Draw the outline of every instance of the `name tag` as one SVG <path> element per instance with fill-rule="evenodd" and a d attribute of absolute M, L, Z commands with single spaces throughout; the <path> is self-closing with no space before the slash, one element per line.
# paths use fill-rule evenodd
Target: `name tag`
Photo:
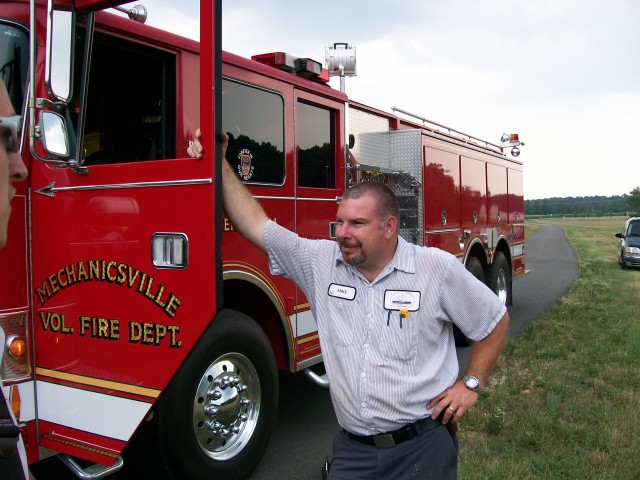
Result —
<path fill-rule="evenodd" d="M 419 310 L 421 294 L 419 291 L 393 290 L 386 290 L 384 297 L 384 308 L 387 310 L 402 310 L 415 311 Z"/>
<path fill-rule="evenodd" d="M 340 298 L 348 300 L 354 300 L 356 293 L 356 289 L 353 287 L 336 284 L 330 284 L 328 291 L 328 295 L 332 297 Z"/>

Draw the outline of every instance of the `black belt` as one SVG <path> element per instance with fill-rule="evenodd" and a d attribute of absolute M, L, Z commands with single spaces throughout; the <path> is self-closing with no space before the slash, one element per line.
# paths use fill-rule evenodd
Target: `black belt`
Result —
<path fill-rule="evenodd" d="M 379 448 L 390 448 L 414 438 L 420 434 L 436 428 L 443 424 L 439 421 L 430 418 L 429 416 L 412 424 L 407 425 L 397 430 L 385 434 L 381 434 L 370 436 L 366 436 L 358 435 L 345 431 L 352 440 L 365 444 L 375 446 Z"/>

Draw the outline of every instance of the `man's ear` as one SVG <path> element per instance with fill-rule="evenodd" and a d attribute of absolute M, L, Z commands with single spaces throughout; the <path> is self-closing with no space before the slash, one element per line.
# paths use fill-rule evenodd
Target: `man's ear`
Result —
<path fill-rule="evenodd" d="M 397 234 L 398 228 L 398 221 L 396 217 L 394 216 L 389 216 L 385 224 L 385 234 L 387 238 L 391 238 Z"/>

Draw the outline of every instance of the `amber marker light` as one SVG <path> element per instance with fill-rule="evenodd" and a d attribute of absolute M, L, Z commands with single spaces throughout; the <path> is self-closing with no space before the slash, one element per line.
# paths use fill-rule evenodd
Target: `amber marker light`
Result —
<path fill-rule="evenodd" d="M 11 407 L 14 415 L 17 420 L 20 421 L 21 404 L 21 400 L 19 390 L 17 385 L 13 385 L 11 389 L 10 398 Z"/>
<path fill-rule="evenodd" d="M 17 335 L 12 335 L 7 338 L 6 343 L 7 350 L 10 356 L 15 359 L 19 359 L 23 358 L 26 354 L 27 350 L 27 346 L 25 341 L 21 337 Z"/>

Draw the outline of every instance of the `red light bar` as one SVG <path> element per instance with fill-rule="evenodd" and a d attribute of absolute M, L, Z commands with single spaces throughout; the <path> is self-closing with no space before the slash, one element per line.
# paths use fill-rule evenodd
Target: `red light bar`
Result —
<path fill-rule="evenodd" d="M 295 73 L 296 69 L 296 58 L 283 52 L 273 52 L 271 53 L 261 54 L 252 56 L 251 59 L 268 66 Z"/>
<path fill-rule="evenodd" d="M 298 58 L 283 52 L 274 52 L 270 53 L 251 56 L 251 59 L 260 63 L 308 78 L 314 80 L 319 80 L 327 83 L 329 80 L 329 71 L 323 68 L 320 62 L 307 58 Z"/>
<path fill-rule="evenodd" d="M 329 74 L 328 70 L 324 69 L 323 68 L 321 63 L 311 59 L 307 58 L 300 58 L 296 60 L 297 73 L 307 78 L 318 79 L 325 80 L 323 81 L 328 82 Z M 323 79 L 323 75 L 326 76 L 326 80 Z"/>

